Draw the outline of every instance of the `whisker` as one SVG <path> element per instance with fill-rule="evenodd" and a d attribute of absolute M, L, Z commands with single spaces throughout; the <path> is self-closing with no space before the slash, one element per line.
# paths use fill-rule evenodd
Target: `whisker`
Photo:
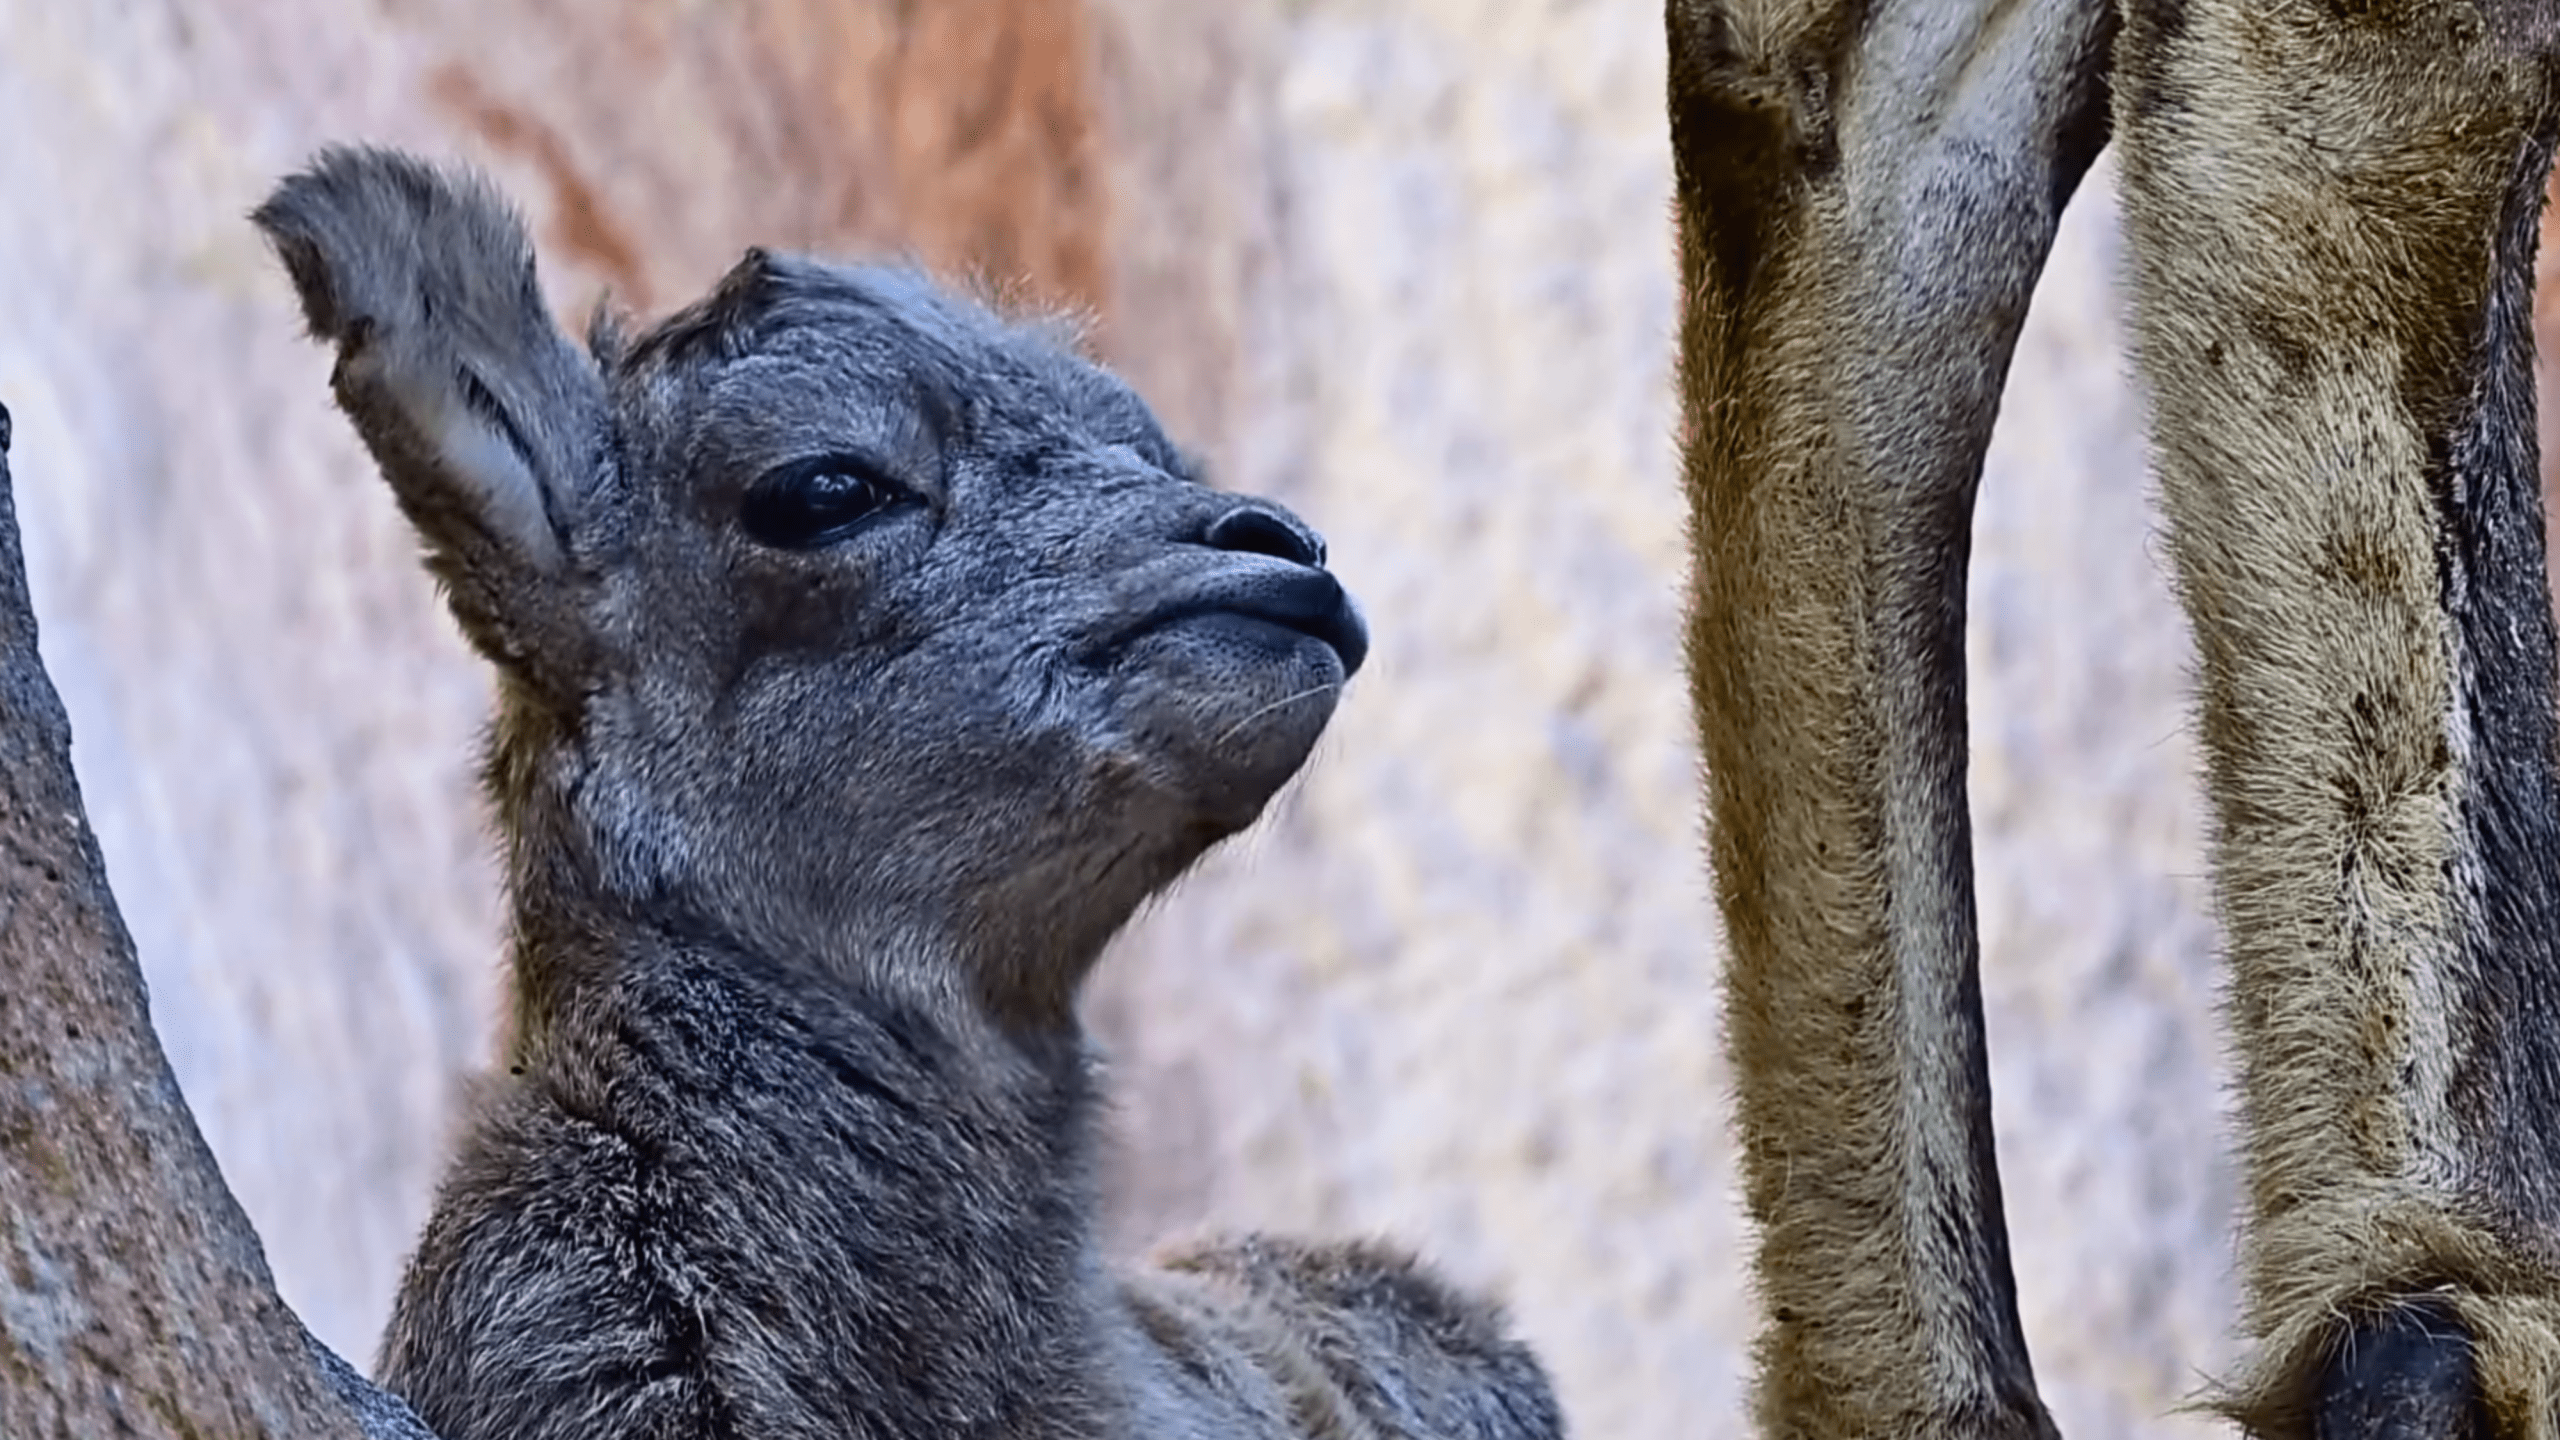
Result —
<path fill-rule="evenodd" d="M 1274 711 L 1308 698 L 1335 693 L 1340 689 L 1340 682 L 1329 682 L 1282 697 L 1254 710 L 1219 735 L 1213 744 L 1222 745 L 1255 721 Z"/>

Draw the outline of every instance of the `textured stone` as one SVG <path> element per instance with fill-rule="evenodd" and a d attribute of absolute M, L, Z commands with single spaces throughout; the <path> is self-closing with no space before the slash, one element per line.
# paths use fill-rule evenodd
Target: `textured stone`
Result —
<path fill-rule="evenodd" d="M 0 1434 L 67 1439 L 108 1428 L 135 1439 L 254 1433 L 275 1438 L 368 1435 L 380 1440 L 428 1440 L 412 1415 L 314 1345 L 279 1299 L 249 1220 L 227 1190 L 151 1028 L 141 971 L 107 885 L 103 857 L 73 776 L 67 715 L 40 662 L 8 463 L 12 417 L 0 407 L 0 962 L 9 980 L 0 1014 L 0 1245 Z"/>

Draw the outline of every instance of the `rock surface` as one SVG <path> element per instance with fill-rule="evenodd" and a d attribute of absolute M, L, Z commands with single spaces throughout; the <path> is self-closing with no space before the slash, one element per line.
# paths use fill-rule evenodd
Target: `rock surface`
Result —
<path fill-rule="evenodd" d="M 242 213 L 317 142 L 363 135 L 481 159 L 528 204 L 558 301 L 575 309 L 605 286 L 645 309 L 695 293 L 749 241 L 842 250 L 899 247 L 1098 314 L 1100 340 L 1231 483 L 1281 496 L 1322 526 L 1379 639 L 1309 777 L 1126 937 L 1092 1000 L 1124 1086 L 1114 1237 L 1128 1248 L 1200 1225 L 1391 1232 L 1502 1291 L 1553 1365 L 1580 1434 L 1667 1440 L 1739 1426 L 1750 1324 L 1716 1037 L 1715 958 L 1675 646 L 1680 548 L 1668 366 L 1674 313 L 1658 11 L 1566 0 L 985 0 L 973 6 L 791 0 L 755 7 L 295 0 L 117 6 L 0 0 L 0 395 L 16 412 L 30 567 L 80 769 L 176 1071 L 293 1304 L 335 1345 L 367 1355 L 495 1007 L 494 894 L 468 768 L 486 683 L 442 616 Z M 2201 1431 L 2170 1412 L 2227 1354 L 2231 1191 L 2181 629 L 2163 581 L 2111 286 L 2116 232 L 2104 165 L 2070 216 L 2021 347 L 1984 489 L 1972 588 L 1976 829 L 1999 1132 L 2027 1327 L 2057 1420 L 2080 1439 Z"/>
<path fill-rule="evenodd" d="M 280 1440 L 365 1435 L 375 1440 L 431 1440 L 406 1409 L 314 1344 L 278 1295 L 250 1221 L 227 1190 L 152 1029 L 141 970 L 109 889 L 102 853 L 73 775 L 68 717 L 40 662 L 8 461 L 13 417 L 0 406 L 0 953 L 9 983 L 0 1011 L 0 1216 L 6 1219 L 6 1266 L 0 1266 L 0 1433 L 35 1438 L 114 1432 L 138 1438 L 254 1433 Z"/>

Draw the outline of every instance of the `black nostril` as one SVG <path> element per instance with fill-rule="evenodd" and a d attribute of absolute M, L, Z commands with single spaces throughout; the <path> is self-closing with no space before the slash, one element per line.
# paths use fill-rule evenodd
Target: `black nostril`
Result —
<path fill-rule="evenodd" d="M 1212 523 L 1204 536 L 1205 544 L 1223 550 L 1261 554 L 1320 569 L 1327 556 L 1323 539 L 1293 517 L 1262 506 L 1247 504 L 1228 512 Z"/>

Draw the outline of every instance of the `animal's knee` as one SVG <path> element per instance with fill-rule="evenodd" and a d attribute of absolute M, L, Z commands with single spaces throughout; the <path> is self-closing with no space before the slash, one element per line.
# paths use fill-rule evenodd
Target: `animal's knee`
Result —
<path fill-rule="evenodd" d="M 2462 1321 L 2445 1304 L 2430 1302 L 2355 1321 L 2322 1370 L 2314 1403 L 2314 1440 L 2486 1440 L 2489 1434 L 2474 1371 L 2472 1338 Z"/>

